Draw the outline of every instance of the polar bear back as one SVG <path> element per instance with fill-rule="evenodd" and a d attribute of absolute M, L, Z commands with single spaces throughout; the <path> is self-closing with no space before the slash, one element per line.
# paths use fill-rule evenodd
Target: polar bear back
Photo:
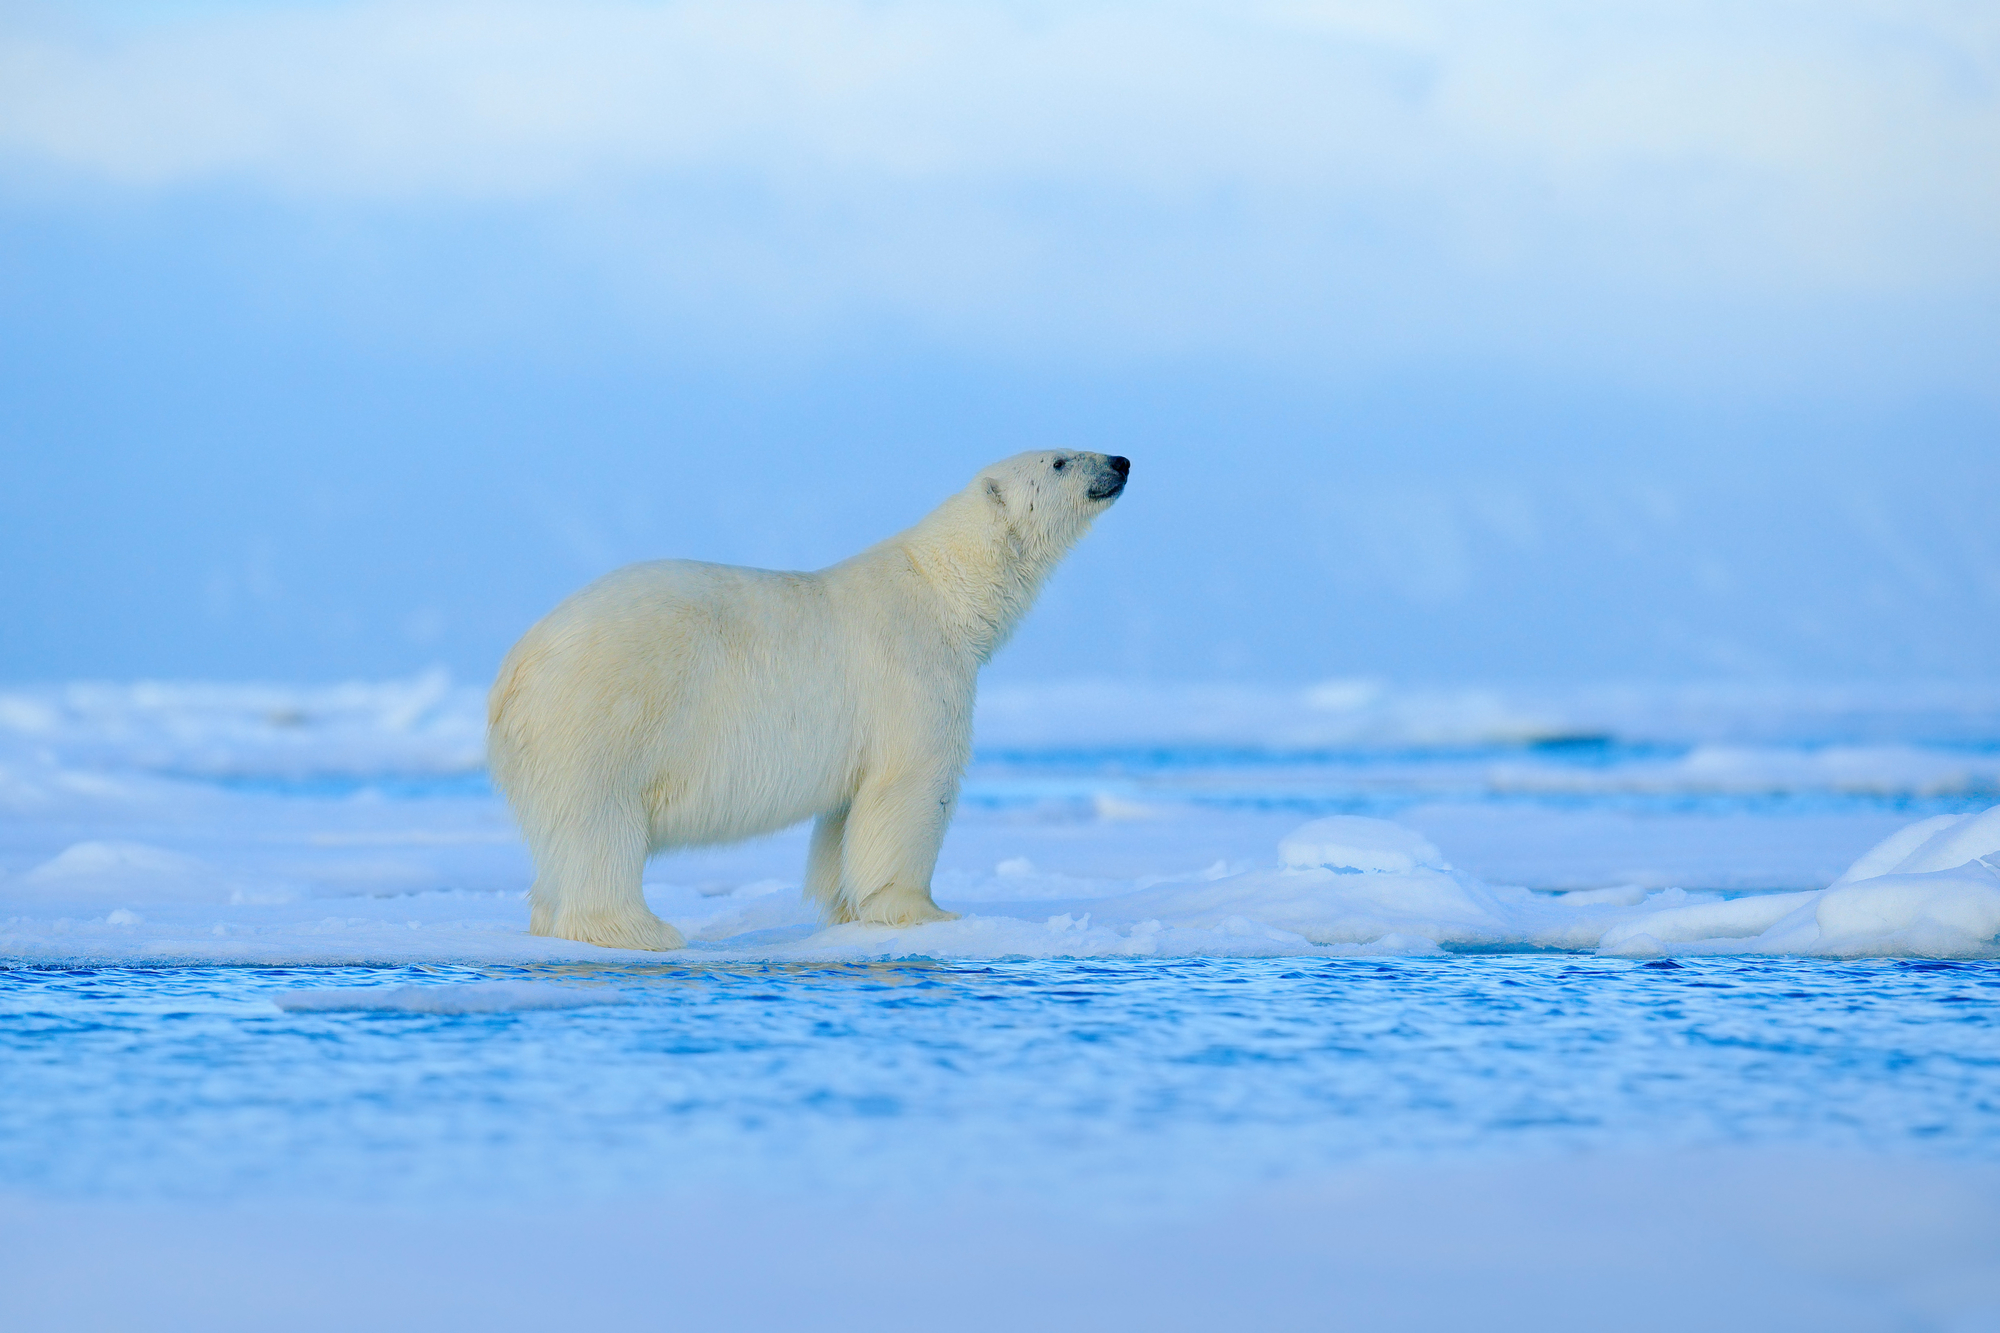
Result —
<path fill-rule="evenodd" d="M 906 560 L 893 550 L 876 550 L 819 573 L 779 572 L 677 560 L 639 564 L 616 571 L 569 598 L 525 636 L 503 664 L 491 703 L 493 771 L 511 797 L 529 782 L 644 812 L 653 847 L 728 842 L 782 828 L 843 802 L 862 768 L 896 762 L 962 764 L 969 733 L 974 664 L 937 660 L 956 656 L 923 603 Z M 965 739 L 938 753 L 939 727 Z"/>

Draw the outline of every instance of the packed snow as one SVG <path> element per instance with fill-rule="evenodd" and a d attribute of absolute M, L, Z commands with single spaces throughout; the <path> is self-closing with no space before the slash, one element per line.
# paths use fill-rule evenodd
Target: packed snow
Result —
<path fill-rule="evenodd" d="M 1843 956 L 2000 957 L 2000 805 L 1981 813 L 1935 817 L 1911 824 L 1870 849 L 1825 890 L 1666 907 L 1612 927 L 1600 938 L 1599 951 L 1610 954 L 1749 953 Z"/>
<path fill-rule="evenodd" d="M 2000 806 L 1981 814 L 1926 820 L 1885 840 L 1830 887 L 1814 891 L 1737 896 L 1623 885 L 1556 893 L 1490 883 L 1449 865 L 1420 833 L 1388 821 L 1346 815 L 1310 822 L 1284 837 L 1275 862 L 1238 871 L 1224 863 L 1139 886 L 1038 875 L 1024 858 L 1000 863 L 977 899 L 942 897 L 961 918 L 914 927 L 820 926 L 793 883 L 767 878 L 736 886 L 653 884 L 648 899 L 691 940 L 687 956 L 726 960 L 759 958 L 1024 957 L 1425 953 L 1445 949 L 1555 949 L 1617 954 L 1760 953 L 1835 956 L 2000 957 Z M 291 962 L 506 961 L 604 956 L 604 950 L 525 935 L 522 893 L 414 886 L 396 893 L 395 874 L 361 894 L 340 879 L 315 887 L 208 864 L 191 856 L 139 843 L 86 841 L 0 883 L 0 954 L 26 960 Z M 467 836 L 464 851 L 497 850 Z"/>
<path fill-rule="evenodd" d="M 2000 755 L 1987 741 L 2000 700 L 1972 689 L 1797 696 L 1786 713 L 1764 695 L 1600 695 L 1532 705 L 1490 694 L 1422 695 L 1338 682 L 1302 692 L 1069 688 L 994 691 L 977 762 L 934 887 L 961 919 L 904 929 L 819 925 L 798 892 L 803 833 L 662 858 L 648 871 L 648 901 L 689 936 L 688 959 L 1424 953 L 1439 950 L 1570 950 L 1622 955 L 1723 953 L 2000 957 L 2000 813 L 1964 808 L 1978 794 L 2000 791 Z M 37 961 L 417 962 L 605 958 L 605 950 L 525 935 L 527 862 L 504 808 L 481 778 L 478 693 L 438 676 L 316 690 L 233 686 L 75 686 L 0 694 L 0 956 Z M 1091 713 L 1106 744 L 1145 725 L 1252 748 L 1250 759 L 1171 747 L 1074 761 Z M 1350 737 L 1391 738 L 1393 748 L 1296 755 L 1273 749 L 1316 718 L 1321 741 L 1343 717 Z M 1042 716 L 1075 719 L 1067 748 L 1025 751 Z M 1911 821 L 1896 810 L 1926 800 L 1958 807 Z M 1299 818 L 1327 801 L 1377 810 Z M 1725 743 L 1728 727 L 1768 739 Z"/>

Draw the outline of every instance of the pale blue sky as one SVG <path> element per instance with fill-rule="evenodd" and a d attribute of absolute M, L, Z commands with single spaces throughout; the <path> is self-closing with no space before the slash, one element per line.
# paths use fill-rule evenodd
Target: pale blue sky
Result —
<path fill-rule="evenodd" d="M 12 481 L 0 491 L 0 678 L 381 675 L 441 661 L 471 679 L 560 594 L 618 562 L 667 554 L 806 567 L 832 560 L 915 518 L 991 456 L 1056 442 L 1129 454 L 1135 479 L 997 669 L 1014 676 L 1486 679 L 1715 676 L 1992 676 L 2000 642 L 2000 17 L 1949 4 L 798 4 L 0 5 L 0 442 Z"/>

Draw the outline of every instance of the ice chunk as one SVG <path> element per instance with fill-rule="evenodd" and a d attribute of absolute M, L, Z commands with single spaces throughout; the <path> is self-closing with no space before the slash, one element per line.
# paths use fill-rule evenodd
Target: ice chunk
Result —
<path fill-rule="evenodd" d="M 1279 842 L 1281 862 L 1290 869 L 1322 868 L 1341 871 L 1405 874 L 1421 869 L 1447 870 L 1451 869 L 1436 847 L 1417 832 L 1389 821 L 1355 816 L 1331 816 L 1305 824 Z"/>
<path fill-rule="evenodd" d="M 1231 919 L 1247 919 L 1321 944 L 1373 942 L 1393 933 L 1470 943 L 1488 941 L 1511 934 L 1506 908 L 1479 883 L 1439 870 L 1425 869 L 1404 873 L 1345 874 L 1323 867 L 1253 872 L 1216 881 L 1167 885 L 1099 903 L 1098 911 L 1106 920 L 1142 916 L 1205 929 L 1221 928 Z"/>
<path fill-rule="evenodd" d="M 1964 816 L 1947 814 L 1933 817 L 1903 827 L 1868 850 L 1833 882 L 1837 885 L 1890 873 L 1917 848 L 1938 832 L 1961 822 Z"/>
<path fill-rule="evenodd" d="M 1949 869 L 1883 876 L 1826 890 L 1814 913 L 1819 936 L 1812 951 L 1835 954 L 1876 952 L 1880 943 L 1899 939 L 1912 947 L 1900 951 L 1935 956 L 1974 956 L 1987 952 L 2000 933 L 2000 874 L 1976 860 Z"/>
<path fill-rule="evenodd" d="M 2000 805 L 1982 813 L 1970 815 L 1939 815 L 1907 825 L 1867 851 L 1834 882 L 1836 886 L 1898 872 L 1921 872 L 1948 869 L 2000 852 Z"/>
<path fill-rule="evenodd" d="M 1642 955 L 1662 952 L 1662 946 L 1721 939 L 1740 939 L 1759 936 L 1804 906 L 1819 900 L 1822 891 L 1766 895 L 1680 906 L 1655 911 L 1607 929 L 1600 939 L 1599 952 L 1614 955 Z"/>
<path fill-rule="evenodd" d="M 1825 891 L 1753 897 L 1653 912 L 1608 928 L 1600 941 L 1600 952 L 1631 955 L 1668 952 L 1795 954 L 1844 957 L 1867 956 L 1988 957 L 2000 950 L 2000 871 L 1990 861 L 2000 849 L 2000 806 L 1978 814 L 1934 817 L 1909 825 L 1872 848 Z"/>
<path fill-rule="evenodd" d="M 1983 812 L 1965 816 L 1935 832 L 1894 868 L 1897 873 L 1910 874 L 1953 869 L 1977 861 L 2000 856 L 2000 805 Z"/>
<path fill-rule="evenodd" d="M 1592 948 L 1605 927 L 1621 918 L 1630 894 L 1619 890 L 1608 903 L 1579 900 L 1573 905 L 1518 889 L 1495 888 L 1449 866 L 1436 848 L 1416 832 L 1388 821 L 1344 816 L 1319 819 L 1298 828 L 1280 842 L 1281 869 L 1262 869 L 1200 881 L 1167 883 L 1092 902 L 1098 920 L 1110 925 L 1156 919 L 1189 931 L 1231 933 L 1234 922 L 1245 922 L 1323 947 L 1381 946 L 1387 940 L 1421 940 L 1426 951 L 1440 946 Z"/>

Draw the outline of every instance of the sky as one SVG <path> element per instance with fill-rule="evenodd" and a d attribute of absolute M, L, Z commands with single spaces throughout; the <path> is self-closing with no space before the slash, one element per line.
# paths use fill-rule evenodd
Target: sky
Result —
<path fill-rule="evenodd" d="M 1083 447 L 1129 455 L 1133 480 L 992 670 L 997 676 L 1255 680 L 1992 679 L 2000 651 L 2000 11 L 1975 3 L 873 3 L 0 3 L 0 680 L 383 677 L 441 664 L 474 681 L 563 594 L 625 561 L 674 556 L 812 569 L 910 524 L 990 459 L 1024 448 Z"/>

